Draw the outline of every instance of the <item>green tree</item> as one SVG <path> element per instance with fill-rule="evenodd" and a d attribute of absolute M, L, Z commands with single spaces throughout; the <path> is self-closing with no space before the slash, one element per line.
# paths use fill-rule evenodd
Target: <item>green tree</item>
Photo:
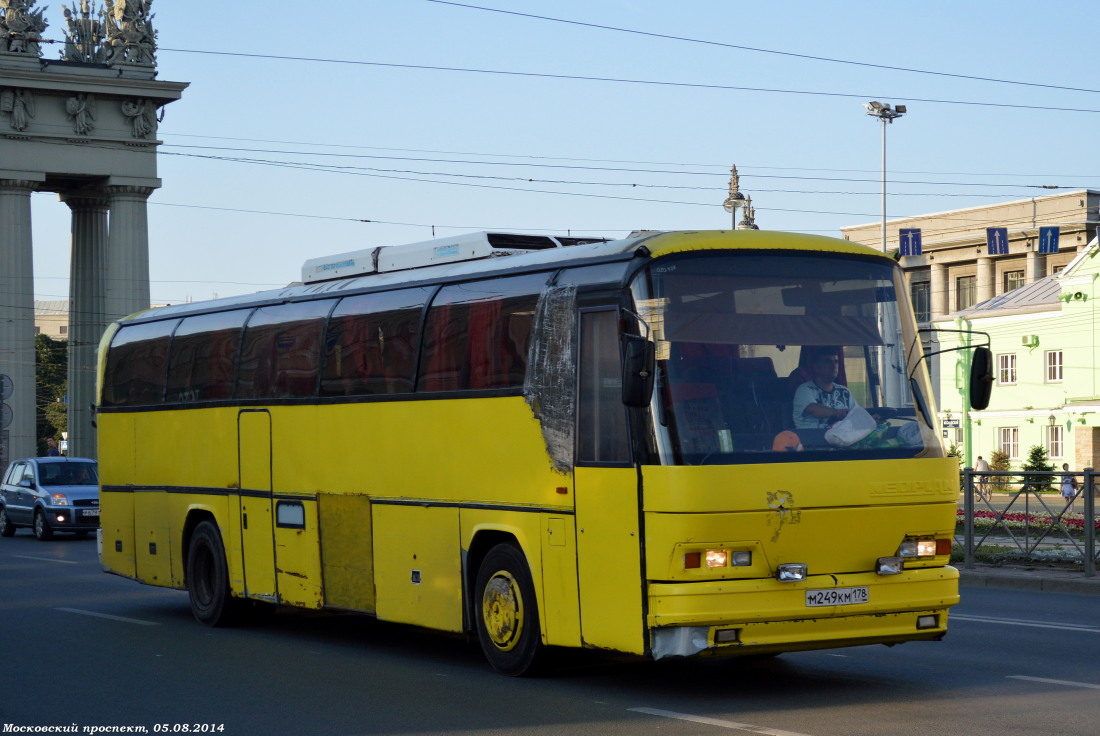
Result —
<path fill-rule="evenodd" d="M 38 439 L 38 454 L 45 454 L 45 438 L 52 437 L 57 440 L 61 440 L 61 432 L 66 431 L 67 425 L 67 408 L 62 399 L 67 393 L 67 342 L 54 340 L 45 335 L 37 335 L 35 339 L 36 361 L 36 435 Z"/>
<path fill-rule="evenodd" d="M 1049 464 L 1045 447 L 1038 445 L 1030 447 L 1027 461 L 1021 466 L 1021 470 L 1049 472 L 1053 470 L 1053 465 Z M 1022 480 L 1032 490 L 1051 490 L 1050 476 L 1040 475 L 1023 475 Z"/>
<path fill-rule="evenodd" d="M 990 471 L 1007 471 L 1011 469 L 1011 464 L 1009 456 L 1004 452 L 1000 450 L 995 450 L 990 456 L 989 461 Z M 999 490 L 1003 489 L 1007 484 L 1008 476 L 1000 476 L 991 479 L 994 487 Z"/>

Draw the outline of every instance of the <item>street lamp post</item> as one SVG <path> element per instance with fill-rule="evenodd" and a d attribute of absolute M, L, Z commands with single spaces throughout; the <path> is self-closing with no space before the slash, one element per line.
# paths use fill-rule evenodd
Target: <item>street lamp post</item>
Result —
<path fill-rule="evenodd" d="M 878 118 L 882 121 L 882 213 L 881 236 L 882 248 L 884 255 L 887 250 L 887 240 L 886 219 L 887 215 L 886 198 L 886 124 L 904 115 L 907 111 L 906 105 L 897 105 L 893 107 L 889 104 L 875 101 L 868 103 L 863 103 L 868 115 Z"/>

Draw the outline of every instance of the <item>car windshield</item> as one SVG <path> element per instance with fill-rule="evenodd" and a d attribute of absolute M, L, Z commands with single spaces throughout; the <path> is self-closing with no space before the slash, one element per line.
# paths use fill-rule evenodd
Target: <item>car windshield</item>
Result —
<path fill-rule="evenodd" d="M 89 462 L 66 462 L 62 463 L 39 463 L 39 479 L 42 486 L 98 485 L 98 477 L 96 464 Z"/>
<path fill-rule="evenodd" d="M 913 456 L 935 446 L 928 399 L 931 395 L 923 367 L 917 365 L 921 351 L 907 303 L 897 297 L 905 293 L 899 270 L 883 260 L 809 253 L 713 252 L 660 259 L 640 275 L 632 285 L 637 313 L 649 327 L 656 346 L 657 364 L 653 434 L 662 464 L 715 464 L 835 460 Z"/>

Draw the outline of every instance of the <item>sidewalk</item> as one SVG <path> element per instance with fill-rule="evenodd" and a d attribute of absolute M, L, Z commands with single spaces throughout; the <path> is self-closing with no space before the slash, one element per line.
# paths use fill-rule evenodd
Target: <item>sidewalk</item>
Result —
<path fill-rule="evenodd" d="M 1027 569 L 1020 567 L 995 567 L 978 564 L 971 570 L 963 568 L 961 564 L 957 566 L 960 572 L 960 587 L 991 587 L 1024 590 L 1070 593 L 1100 594 L 1100 575 L 1090 578 L 1079 572 L 1045 568 L 1039 569 Z"/>

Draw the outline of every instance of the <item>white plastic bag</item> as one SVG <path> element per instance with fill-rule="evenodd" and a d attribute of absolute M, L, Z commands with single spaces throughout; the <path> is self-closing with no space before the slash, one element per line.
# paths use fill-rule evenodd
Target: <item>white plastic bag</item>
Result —
<path fill-rule="evenodd" d="M 875 429 L 877 425 L 873 417 L 864 409 L 859 407 L 850 410 L 845 418 L 833 424 L 825 433 L 825 440 L 831 445 L 837 447 L 848 447 L 863 439 Z"/>

